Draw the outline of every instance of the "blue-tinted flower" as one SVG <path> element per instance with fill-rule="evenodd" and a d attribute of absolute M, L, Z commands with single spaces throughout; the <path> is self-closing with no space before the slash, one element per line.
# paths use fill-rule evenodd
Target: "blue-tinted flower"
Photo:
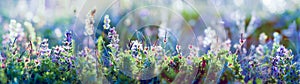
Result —
<path fill-rule="evenodd" d="M 56 58 L 52 58 L 52 62 L 56 63 L 57 61 L 58 63 L 58 59 Z"/>
<path fill-rule="evenodd" d="M 109 15 L 105 15 L 104 18 L 104 23 L 103 28 L 105 29 L 109 29 L 110 27 L 110 22 Z"/>
<path fill-rule="evenodd" d="M 287 49 L 283 46 L 281 45 L 277 50 L 277 52 L 276 52 L 278 56 L 282 56 L 286 55 L 287 51 Z"/>
<path fill-rule="evenodd" d="M 279 44 L 282 38 L 282 37 L 278 32 L 274 32 L 273 34 L 274 38 L 273 41 L 278 44 Z"/>

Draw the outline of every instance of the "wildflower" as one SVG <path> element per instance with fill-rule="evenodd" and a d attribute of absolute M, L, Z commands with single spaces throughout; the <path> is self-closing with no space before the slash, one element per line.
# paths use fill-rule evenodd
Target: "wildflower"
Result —
<path fill-rule="evenodd" d="M 72 33 L 70 32 L 66 32 L 65 37 L 64 45 L 65 43 L 64 48 L 69 51 L 70 50 L 72 49 Z"/>
<path fill-rule="evenodd" d="M 194 64 L 193 63 L 192 60 L 190 56 L 188 56 L 186 60 L 187 60 L 187 64 L 190 65 Z"/>
<path fill-rule="evenodd" d="M 189 45 L 189 52 L 190 50 L 189 55 L 190 57 L 197 56 L 198 56 L 198 54 L 199 48 L 195 46 L 191 45 Z"/>
<path fill-rule="evenodd" d="M 6 68 L 6 66 L 3 62 L 1 65 L 1 68 Z"/>
<path fill-rule="evenodd" d="M 267 36 L 265 33 L 261 33 L 259 37 L 259 42 L 263 44 L 267 43 L 266 42 Z"/>
<path fill-rule="evenodd" d="M 141 43 L 140 43 L 136 40 L 131 42 L 131 48 L 132 54 L 135 58 L 138 54 L 138 52 L 143 50 L 143 47 Z"/>
<path fill-rule="evenodd" d="M 229 51 L 231 47 L 231 40 L 229 39 L 225 41 L 223 45 L 224 49 Z"/>
<path fill-rule="evenodd" d="M 71 56 L 70 58 L 71 60 L 75 60 L 76 59 L 75 56 Z"/>
<path fill-rule="evenodd" d="M 152 46 L 152 51 L 161 52 L 163 48 L 160 46 Z"/>
<path fill-rule="evenodd" d="M 170 64 L 173 64 L 174 63 L 173 60 L 170 60 Z"/>
<path fill-rule="evenodd" d="M 57 37 L 58 38 L 62 37 L 62 33 L 60 29 L 61 28 L 56 28 L 54 31 L 54 32 Z"/>
<path fill-rule="evenodd" d="M 65 41 L 70 42 L 71 42 L 72 38 L 72 33 L 70 32 L 66 32 L 65 36 L 65 38 L 66 36 Z"/>
<path fill-rule="evenodd" d="M 277 50 L 277 52 L 276 52 L 278 56 L 282 56 L 286 55 L 286 54 L 288 50 L 286 49 L 285 48 L 285 47 L 281 45 Z"/>
<path fill-rule="evenodd" d="M 104 19 L 104 23 L 103 28 L 105 29 L 109 29 L 110 27 L 110 22 L 109 15 L 105 15 Z"/>
<path fill-rule="evenodd" d="M 168 60 L 168 57 L 166 56 L 164 56 L 164 60 Z"/>
<path fill-rule="evenodd" d="M 178 53 L 181 49 L 181 46 L 180 45 L 176 45 L 176 50 Z"/>
<path fill-rule="evenodd" d="M 280 59 L 280 57 L 279 56 L 275 56 L 274 58 L 273 56 L 272 62 L 273 66 L 276 66 L 278 63 Z"/>
<path fill-rule="evenodd" d="M 72 62 L 68 62 L 68 68 L 74 68 L 75 67 Z"/>
<path fill-rule="evenodd" d="M 94 19 L 94 15 L 96 11 L 95 8 L 94 10 L 89 12 L 87 15 L 87 19 L 85 21 L 85 30 L 87 30 L 83 33 L 88 36 L 95 34 L 94 33 L 94 21 L 95 23 Z"/>
<path fill-rule="evenodd" d="M 49 56 L 51 52 L 51 49 L 48 48 L 48 39 L 45 39 L 41 42 L 40 47 L 39 53 L 40 52 L 39 54 L 43 56 Z"/>
<path fill-rule="evenodd" d="M 113 66 L 113 63 L 112 62 L 108 65 Z"/>
<path fill-rule="evenodd" d="M 34 61 L 36 65 L 39 65 L 40 63 L 41 62 L 37 59 Z"/>
<path fill-rule="evenodd" d="M 205 67 L 206 65 L 206 60 L 205 62 L 204 58 L 202 58 L 202 67 Z"/>
<path fill-rule="evenodd" d="M 29 62 L 29 58 L 25 58 L 25 63 L 28 63 Z"/>
<path fill-rule="evenodd" d="M 22 60 L 23 59 L 19 58 L 18 57 L 17 62 L 21 62 Z"/>
<path fill-rule="evenodd" d="M 182 59 L 182 55 L 179 55 L 179 59 Z"/>
<path fill-rule="evenodd" d="M 19 39 L 19 41 L 23 39 L 25 34 L 23 31 L 24 31 L 24 30 L 21 25 L 21 24 L 16 22 L 16 20 L 11 20 L 9 26 L 9 31 L 10 37 L 13 37 L 11 40 L 12 43 L 15 37 L 16 39 L 16 36 L 18 41 Z"/>
<path fill-rule="evenodd" d="M 282 39 L 282 37 L 278 32 L 274 32 L 273 34 L 274 38 L 273 41 L 278 44 L 279 44 L 281 39 Z"/>
<path fill-rule="evenodd" d="M 242 32 L 241 37 L 239 41 L 241 46 L 242 45 L 245 43 L 246 39 L 244 39 L 243 34 Z"/>
<path fill-rule="evenodd" d="M 19 22 L 18 24 L 16 20 L 10 20 L 10 23 L 8 27 L 8 33 L 3 35 L 2 37 L 3 37 L 2 45 L 14 45 L 12 44 L 16 41 L 20 41 L 19 42 L 23 40 L 24 37 L 25 39 L 25 33 L 23 32 L 24 30 Z"/>
<path fill-rule="evenodd" d="M 4 53 L 0 52 L 1 53 L 0 58 L 0 59 L 3 63 L 6 59 L 6 57 Z"/>
<path fill-rule="evenodd" d="M 163 41 L 164 44 L 168 43 L 167 42 L 167 38 L 165 37 Z"/>
<path fill-rule="evenodd" d="M 83 50 L 79 52 L 79 56 L 85 57 L 89 54 L 87 53 L 90 53 L 90 49 L 86 47 L 85 46 L 84 50 Z"/>
<path fill-rule="evenodd" d="M 109 29 L 111 30 L 108 32 L 108 37 L 110 40 L 110 44 L 108 46 L 117 50 L 119 46 L 118 42 L 119 44 L 119 34 L 118 36 L 116 29 L 115 31 L 115 27 Z"/>
<path fill-rule="evenodd" d="M 177 65 L 176 64 L 173 60 L 171 60 L 170 59 L 169 66 L 173 67 Z"/>
<path fill-rule="evenodd" d="M 52 62 L 56 63 L 57 61 L 58 63 L 58 59 L 56 58 L 52 58 Z"/>
<path fill-rule="evenodd" d="M 151 47 L 152 49 L 151 48 L 152 52 L 153 50 L 154 56 L 163 56 L 163 51 L 162 53 L 163 49 L 161 46 L 153 46 Z M 161 57 L 157 58 L 160 59 L 160 58 Z"/>
<path fill-rule="evenodd" d="M 144 50 L 143 52 L 144 54 L 148 54 L 147 50 Z"/>
<path fill-rule="evenodd" d="M 262 56 L 263 54 L 264 56 L 264 50 L 262 45 L 258 45 L 258 47 L 256 47 L 256 53 L 257 53 Z"/>

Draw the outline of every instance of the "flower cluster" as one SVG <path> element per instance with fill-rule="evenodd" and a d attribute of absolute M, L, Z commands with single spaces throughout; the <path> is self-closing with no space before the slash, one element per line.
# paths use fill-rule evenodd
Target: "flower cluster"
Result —
<path fill-rule="evenodd" d="M 20 23 L 18 23 L 14 20 L 12 20 L 8 32 L 10 36 L 4 37 L 10 39 L 8 48 L 1 48 L 1 64 L 0 73 L 1 83 L 47 83 L 45 82 L 52 83 L 56 83 L 67 82 L 74 83 L 79 82 L 77 76 L 73 75 L 76 71 L 74 61 L 75 63 L 75 58 L 73 54 L 72 35 L 70 32 L 66 32 L 66 37 L 63 45 L 58 45 L 53 48 L 49 48 L 49 44 L 48 39 L 42 39 L 39 37 L 36 38 L 32 23 L 26 22 L 23 24 L 27 27 L 28 33 L 24 33 Z M 30 38 L 24 38 L 28 36 Z"/>
<path fill-rule="evenodd" d="M 119 46 L 118 42 L 119 44 L 119 34 L 118 36 L 116 29 L 115 31 L 115 27 L 111 28 L 110 27 L 108 34 L 108 38 L 111 40 L 109 45 L 108 46 L 113 48 L 117 50 Z"/>
<path fill-rule="evenodd" d="M 108 30 L 108 36 L 107 36 L 109 39 L 110 40 L 109 45 L 106 45 L 112 49 L 114 50 L 112 51 L 117 51 L 119 47 L 119 35 L 115 29 L 115 27 L 110 27 L 110 20 L 109 15 L 105 15 L 104 19 L 104 23 L 103 28 Z"/>
<path fill-rule="evenodd" d="M 41 56 L 50 56 L 51 52 L 51 49 L 48 48 L 49 43 L 48 45 L 48 39 L 44 39 L 41 43 L 39 49 L 40 47 L 39 51 L 40 50 L 39 52 Z"/>
<path fill-rule="evenodd" d="M 19 23 L 15 20 L 10 20 L 10 24 L 9 24 L 7 29 L 5 30 L 7 30 L 7 34 L 6 34 L 2 36 L 3 39 L 2 44 L 4 48 L 16 48 L 17 45 L 15 44 L 18 42 L 22 42 L 20 41 L 24 40 L 25 36 L 24 29 L 22 27 L 21 23 Z"/>
<path fill-rule="evenodd" d="M 137 56 L 138 58 L 138 53 L 141 51 L 143 51 L 143 46 L 140 42 L 136 41 L 132 41 L 131 44 L 131 48 L 130 49 L 132 52 L 132 56 L 136 58 Z"/>

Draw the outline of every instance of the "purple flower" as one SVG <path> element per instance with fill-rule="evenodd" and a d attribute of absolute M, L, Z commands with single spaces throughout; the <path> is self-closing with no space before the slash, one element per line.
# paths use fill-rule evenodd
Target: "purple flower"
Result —
<path fill-rule="evenodd" d="M 75 56 L 71 56 L 70 58 L 71 60 L 75 60 Z"/>
<path fill-rule="evenodd" d="M 45 56 L 49 56 L 51 52 L 51 49 L 48 48 L 48 39 L 44 39 L 41 43 L 40 46 L 40 50 L 39 51 L 40 55 Z"/>
<path fill-rule="evenodd" d="M 66 39 L 64 39 L 68 42 L 71 42 L 72 38 L 72 33 L 71 32 L 67 32 L 65 35 Z"/>
<path fill-rule="evenodd" d="M 116 29 L 115 31 L 115 27 L 113 27 L 111 28 L 109 24 L 110 24 L 110 22 L 109 15 L 105 15 L 104 19 L 104 23 L 103 28 L 105 29 L 109 29 L 108 34 L 108 38 L 110 39 L 110 43 L 107 45 L 111 48 L 115 48 L 113 49 L 117 50 L 119 46 L 118 42 L 119 44 L 119 34 L 118 36 Z"/>
<path fill-rule="evenodd" d="M 69 32 L 66 32 L 65 37 L 64 46 L 63 46 L 67 51 L 72 49 L 72 34 L 69 30 Z"/>
<path fill-rule="evenodd" d="M 53 62 L 55 63 L 59 61 L 58 60 L 57 58 L 53 58 L 52 61 Z"/>
<path fill-rule="evenodd" d="M 278 56 L 282 56 L 281 57 L 285 55 L 287 51 L 287 49 L 283 46 L 281 45 L 277 50 L 277 52 L 276 52 Z"/>

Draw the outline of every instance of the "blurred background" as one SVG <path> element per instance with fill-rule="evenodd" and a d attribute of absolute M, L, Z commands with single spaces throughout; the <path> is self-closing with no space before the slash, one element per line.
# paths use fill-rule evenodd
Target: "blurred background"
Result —
<path fill-rule="evenodd" d="M 158 40 L 166 36 L 174 43 L 179 43 L 184 46 L 191 44 L 197 45 L 201 48 L 203 44 L 202 41 L 204 34 L 204 29 L 210 27 L 217 31 L 217 33 L 221 40 L 231 39 L 231 43 L 238 43 L 240 38 L 240 34 L 245 33 L 244 37 L 247 38 L 247 45 L 248 49 L 252 45 L 257 46 L 260 34 L 265 33 L 268 37 L 267 42 L 272 41 L 274 32 L 279 32 L 282 36 L 281 43 L 292 50 L 298 57 L 300 52 L 300 33 L 299 35 L 300 27 L 300 0 L 261 0 L 257 1 L 251 0 L 110 0 L 70 0 L 66 1 L 56 0 L 12 0 L 8 1 L 0 1 L 0 36 L 2 37 L 3 34 L 8 27 L 10 20 L 13 19 L 22 24 L 26 21 L 32 23 L 36 33 L 43 38 L 48 38 L 50 42 L 50 46 L 58 44 L 63 40 L 64 34 L 67 30 L 74 32 L 76 41 L 81 45 L 88 44 L 83 41 L 88 37 L 83 34 L 88 12 L 93 9 L 97 10 L 95 17 L 95 33 L 92 37 L 94 42 L 98 36 L 103 35 L 103 15 L 110 15 L 111 21 L 111 26 L 115 26 L 120 35 L 121 42 L 120 43 L 123 48 L 132 39 L 138 39 L 134 34 L 141 32 L 151 38 L 149 42 L 153 44 L 153 39 Z M 151 24 L 157 26 L 157 28 L 152 28 Z"/>

